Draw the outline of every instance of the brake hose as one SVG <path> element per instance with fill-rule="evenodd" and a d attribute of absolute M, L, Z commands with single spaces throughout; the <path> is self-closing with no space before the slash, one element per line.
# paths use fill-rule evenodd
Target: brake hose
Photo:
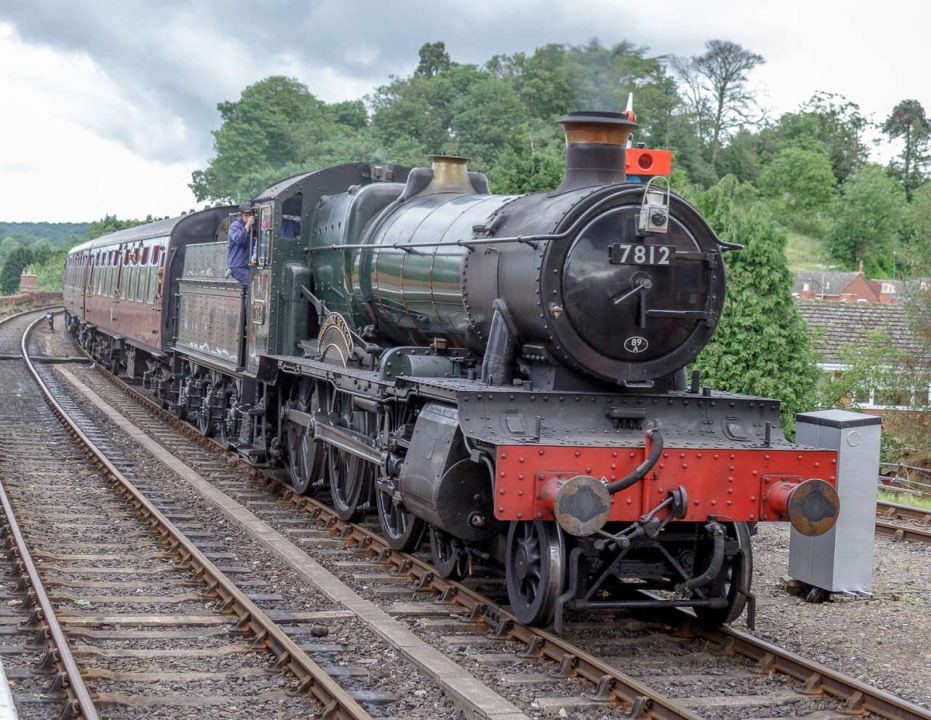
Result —
<path fill-rule="evenodd" d="M 653 441 L 652 447 L 650 453 L 640 465 L 628 475 L 618 480 L 606 485 L 608 492 L 613 495 L 630 487 L 644 478 L 647 473 L 653 468 L 659 459 L 664 449 L 664 441 L 662 431 L 658 428 L 654 428 L 647 431 L 646 435 Z"/>

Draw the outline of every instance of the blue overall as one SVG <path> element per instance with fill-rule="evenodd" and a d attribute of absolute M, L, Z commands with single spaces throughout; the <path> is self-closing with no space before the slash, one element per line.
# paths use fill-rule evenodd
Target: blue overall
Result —
<path fill-rule="evenodd" d="M 247 292 L 248 289 L 249 277 L 248 267 L 250 238 L 246 230 L 245 222 L 239 217 L 228 229 L 228 256 L 227 263 L 231 273 Z"/>

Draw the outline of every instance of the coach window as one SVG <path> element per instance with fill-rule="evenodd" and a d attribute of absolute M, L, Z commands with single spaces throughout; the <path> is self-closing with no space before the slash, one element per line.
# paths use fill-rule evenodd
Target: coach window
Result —
<path fill-rule="evenodd" d="M 131 301 L 132 295 L 132 286 L 134 274 L 134 270 L 131 250 L 126 249 L 123 260 L 124 266 L 124 274 L 122 292 L 122 296 L 124 300 Z"/>
<path fill-rule="evenodd" d="M 128 297 L 131 302 L 135 302 L 139 280 L 140 271 L 139 262 L 139 253 L 138 249 L 134 248 L 131 253 L 130 258 L 131 269 L 130 282 L 128 293 Z"/>
<path fill-rule="evenodd" d="M 129 296 L 128 294 L 128 290 L 131 281 L 130 250 L 125 248 L 122 255 L 122 264 L 123 268 L 120 286 L 120 295 L 123 300 L 127 300 Z"/>
<path fill-rule="evenodd" d="M 104 254 L 105 264 L 105 270 L 103 280 L 103 293 L 106 297 L 110 297 L 110 290 L 112 271 L 112 260 L 110 251 L 106 251 Z"/>
<path fill-rule="evenodd" d="M 99 296 L 103 294 L 103 288 L 102 281 L 104 269 L 103 266 L 104 257 L 105 255 L 103 251 L 99 251 L 96 256 L 95 261 L 94 280 L 95 294 Z"/>
<path fill-rule="evenodd" d="M 163 296 L 164 292 L 165 272 L 164 268 L 165 262 L 165 254 L 160 246 L 156 248 L 154 264 L 155 263 L 157 267 L 156 273 L 155 294 L 154 299 L 157 303 Z"/>
<path fill-rule="evenodd" d="M 147 287 L 147 297 L 146 302 L 154 305 L 156 297 L 156 290 L 158 283 L 158 276 L 157 272 L 160 246 L 154 246 L 152 249 L 148 273 L 149 277 Z"/>
<path fill-rule="evenodd" d="M 149 248 L 146 247 L 141 250 L 140 259 L 139 278 L 136 295 L 136 301 L 141 302 L 145 299 L 147 282 L 150 274 L 149 262 Z"/>
<path fill-rule="evenodd" d="M 123 281 L 122 277 L 124 262 L 123 250 L 117 250 L 117 275 L 114 293 L 115 298 L 120 299 L 122 294 L 122 287 Z"/>
<path fill-rule="evenodd" d="M 110 289 L 109 293 L 111 297 L 116 297 L 116 292 L 117 282 L 119 266 L 118 261 L 119 254 L 117 250 L 115 250 L 110 253 L 111 274 L 110 281 Z"/>
<path fill-rule="evenodd" d="M 130 264 L 131 268 L 130 273 L 130 282 L 128 290 L 128 298 L 131 302 L 135 302 L 136 291 L 138 284 L 139 273 L 138 258 L 138 250 L 132 249 L 130 256 Z"/>

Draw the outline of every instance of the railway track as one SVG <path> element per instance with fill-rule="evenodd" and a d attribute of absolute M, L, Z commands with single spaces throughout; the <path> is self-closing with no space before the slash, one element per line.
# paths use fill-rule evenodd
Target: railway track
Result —
<path fill-rule="evenodd" d="M 570 640 L 519 624 L 499 603 L 505 595 L 499 578 L 482 576 L 459 583 L 443 580 L 424 558 L 391 551 L 369 527 L 342 524 L 329 508 L 291 491 L 277 474 L 251 470 L 252 486 L 228 473 L 214 485 L 237 500 L 242 513 L 226 503 L 226 515 L 254 525 L 256 521 L 283 528 L 283 536 L 309 532 L 304 549 L 344 575 L 343 579 L 353 586 L 380 585 L 380 601 L 390 614 L 449 652 L 458 653 L 477 675 L 497 675 L 501 684 L 533 688 L 532 700 L 524 704 L 528 714 L 572 711 L 574 717 L 602 717 L 615 706 L 636 717 L 700 717 L 716 705 L 714 717 L 766 717 L 766 708 L 780 707 L 776 714 L 784 717 L 786 704 L 799 713 L 865 712 L 888 718 L 931 718 L 927 711 L 748 635 L 731 629 L 708 631 L 694 627 L 680 615 L 665 625 L 623 619 L 576 623 Z M 155 405 L 135 389 L 107 374 L 119 393 L 85 372 L 82 384 L 104 404 L 120 408 L 127 420 L 157 440 L 172 456 L 207 476 L 226 464 L 221 448 Z M 685 696 L 671 699 L 653 689 L 658 675 L 663 692 Z M 714 690 L 723 681 L 729 685 L 726 700 Z M 554 686 L 567 680 L 574 695 Z M 136 407 L 124 401 L 127 392 L 141 404 Z M 639 679 L 621 671 L 633 667 Z M 119 424 L 119 414 L 111 408 L 111 417 Z M 271 534 L 262 527 L 267 547 Z"/>
<path fill-rule="evenodd" d="M 892 537 L 897 540 L 927 543 L 931 543 L 931 512 L 921 508 L 882 501 L 878 501 L 876 529 L 877 534 Z"/>
<path fill-rule="evenodd" d="M 67 399 L 56 400 L 42 377 L 48 372 L 29 356 L 29 332 L 43 317 L 32 312 L 7 318 L 0 326 L 0 351 L 12 359 L 13 342 L 19 334 L 22 362 L 3 363 L 0 405 L 0 472 L 5 538 L 28 606 L 35 639 L 47 646 L 38 661 L 21 647 L 3 653 L 17 687 L 15 697 L 20 717 L 54 717 L 48 705 L 62 703 L 61 717 L 147 717 L 167 711 L 174 717 L 231 717 L 317 715 L 338 718 L 370 718 L 370 714 L 237 586 L 227 574 L 242 571 L 232 566 L 221 569 L 222 550 L 212 559 L 194 545 L 179 526 L 169 520 L 127 479 L 119 456 L 99 450 L 100 434 L 78 427 Z M 7 635 L 22 639 L 9 622 L 16 614 L 5 615 Z M 286 618 L 298 623 L 304 619 L 294 613 Z M 42 674 L 51 671 L 50 681 L 42 683 Z"/>

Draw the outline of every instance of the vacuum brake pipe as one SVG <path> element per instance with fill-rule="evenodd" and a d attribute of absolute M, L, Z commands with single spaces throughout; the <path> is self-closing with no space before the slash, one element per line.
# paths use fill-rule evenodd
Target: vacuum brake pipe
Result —
<path fill-rule="evenodd" d="M 644 478 L 647 473 L 653 468 L 658 461 L 664 449 L 664 438 L 662 432 L 659 428 L 654 428 L 647 431 L 646 437 L 652 441 L 651 451 L 641 464 L 625 477 L 606 485 L 607 493 L 613 495 L 630 487 Z"/>
<path fill-rule="evenodd" d="M 611 506 L 611 496 L 633 486 L 647 475 L 657 463 L 664 450 L 664 437 L 659 427 L 646 431 L 645 450 L 649 447 L 648 455 L 639 466 L 619 480 L 609 483 L 589 475 L 578 475 L 567 480 L 557 479 L 544 488 L 542 494 L 545 502 L 550 506 L 557 521 L 564 531 L 574 536 L 588 536 L 600 530 L 607 521 Z"/>

